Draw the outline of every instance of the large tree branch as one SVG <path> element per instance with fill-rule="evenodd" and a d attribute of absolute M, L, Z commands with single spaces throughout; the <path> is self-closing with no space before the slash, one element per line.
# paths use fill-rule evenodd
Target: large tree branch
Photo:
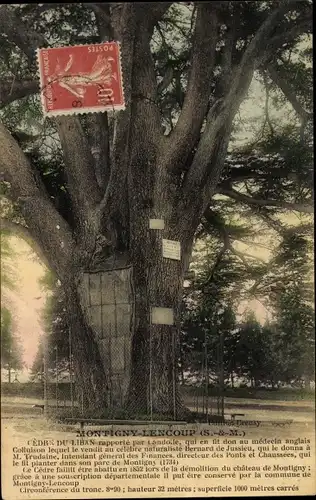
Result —
<path fill-rule="evenodd" d="M 94 157 L 96 178 L 103 197 L 110 177 L 110 134 L 108 113 L 95 113 L 87 116 L 88 130 L 88 138 L 92 153 Z M 88 8 L 90 7 L 93 9 L 97 24 L 100 42 L 109 41 L 114 40 L 114 33 L 111 21 L 110 8 L 108 4 L 85 4 Z"/>
<path fill-rule="evenodd" d="M 277 86 L 281 89 L 283 93 L 290 103 L 302 121 L 307 122 L 305 121 L 312 118 L 312 113 L 307 112 L 300 103 L 295 93 L 288 83 L 285 75 L 281 67 L 269 64 L 268 67 L 268 71 L 271 78 Z"/>
<path fill-rule="evenodd" d="M 178 170 L 178 164 L 183 165 L 196 142 L 199 136 L 201 128 L 207 109 L 209 101 L 211 77 L 212 78 L 215 59 L 215 51 L 218 34 L 218 24 L 216 8 L 211 2 L 198 3 L 191 59 L 189 79 L 182 109 L 176 126 L 166 139 L 163 154 L 164 162 L 168 165 L 170 169 Z"/>
<path fill-rule="evenodd" d="M 13 11 L 11 5 L 2 5 L 0 8 L 0 31 L 7 35 L 8 39 L 14 43 L 24 52 L 31 63 L 35 60 L 35 49 L 41 46 L 45 46 L 46 42 L 43 36 L 40 34 L 27 28 L 18 16 Z"/>
<path fill-rule="evenodd" d="M 268 40 L 266 50 L 267 54 L 267 58 L 274 54 L 276 50 L 277 50 L 284 45 L 292 42 L 296 38 L 301 35 L 305 33 L 312 33 L 313 24 L 312 21 L 312 11 L 309 16 L 305 19 L 303 19 L 298 22 L 291 28 L 286 29 L 283 33 L 279 33 L 273 36 Z"/>
<path fill-rule="evenodd" d="M 244 86 L 244 81 L 249 73 L 252 73 L 260 64 L 265 54 L 270 34 L 272 33 L 282 17 L 290 10 L 293 4 L 297 3 L 297 0 L 286 0 L 281 2 L 279 6 L 268 15 L 257 31 L 249 44 L 245 50 L 240 63 L 238 67 L 229 92 L 223 106 L 226 108 L 232 106 L 236 98 Z M 238 109 L 240 103 L 238 102 L 233 106 Z M 229 113 L 228 109 L 225 113 Z"/>
<path fill-rule="evenodd" d="M 38 81 L 31 79 L 27 79 L 22 81 L 13 79 L 10 81 L 0 81 L 0 108 L 5 106 L 18 99 L 32 95 L 39 92 L 39 85 Z"/>
<path fill-rule="evenodd" d="M 265 207 L 266 206 L 271 206 L 283 208 L 304 213 L 314 213 L 313 204 L 296 203 L 292 203 L 284 201 L 278 200 L 274 200 L 256 199 L 232 189 L 218 189 L 216 194 L 221 194 L 233 199 L 239 201 L 248 205 L 253 205 Z"/>
<path fill-rule="evenodd" d="M 94 160 L 88 142 L 81 125 L 78 117 L 74 116 L 70 117 L 66 116 L 56 118 L 57 128 L 62 147 L 65 164 L 65 171 L 68 188 L 75 211 L 75 215 L 79 220 L 83 230 L 85 221 L 92 215 L 101 199 L 101 194 L 96 177 L 94 167 Z"/>
<path fill-rule="evenodd" d="M 217 132 L 213 134 L 211 128 L 211 122 L 214 126 L 214 130 L 216 130 L 216 108 L 209 113 L 214 113 L 213 122 L 209 121 L 201 139 L 190 168 L 183 182 L 183 203 L 191 213 L 192 217 L 198 210 L 203 213 L 212 196 L 217 185 L 224 167 L 228 144 L 230 139 L 232 123 L 232 117 L 230 117 L 226 125 L 221 127 Z M 195 196 L 198 189 L 201 193 L 200 197 Z M 200 207 L 195 207 L 197 201 Z"/>
<path fill-rule="evenodd" d="M 163 138 L 161 123 L 160 111 L 157 102 L 157 84 L 154 63 L 150 48 L 150 44 L 152 33 L 151 20 L 151 16 L 148 10 L 148 2 L 145 3 L 135 4 L 135 10 L 136 20 L 134 46 L 132 78 L 132 106 L 133 120 L 141 119 L 147 130 L 146 135 L 151 135 L 149 147 Z"/>
<path fill-rule="evenodd" d="M 31 166 L 28 160 L 19 146 L 5 127 L 0 123 L 0 148 L 1 152 L 0 161 L 1 173 L 11 186 L 11 190 L 14 201 L 18 203 L 23 217 L 29 229 L 34 237 L 42 248 L 51 266 L 60 275 L 64 272 L 68 265 L 71 258 L 73 247 L 73 241 L 70 229 L 67 223 L 57 211 L 51 202 L 38 176 L 35 176 Z"/>
<path fill-rule="evenodd" d="M 290 172 L 286 169 L 281 167 L 280 168 L 274 167 L 267 169 L 264 164 L 261 171 L 256 170 L 253 166 L 248 168 L 246 167 L 235 168 L 237 167 L 230 168 L 228 172 L 229 176 L 229 182 L 238 182 L 249 179 L 255 179 L 255 180 L 259 179 L 274 178 L 278 179 L 283 178 L 287 178 Z M 223 184 L 228 181 L 223 180 Z M 265 168 L 265 170 L 262 169 Z"/>
<path fill-rule="evenodd" d="M 227 22 L 228 25 L 225 40 L 225 45 L 222 52 L 221 63 L 221 74 L 219 80 L 219 98 L 223 95 L 227 94 L 233 75 L 233 71 L 232 58 L 233 50 L 236 39 L 236 28 L 235 24 L 232 20 L 231 22 Z"/>
<path fill-rule="evenodd" d="M 150 40 L 152 33 L 152 25 L 153 19 L 158 20 L 169 6 L 160 4 L 154 7 L 153 4 L 143 3 L 138 4 L 123 4 L 111 9 L 111 15 L 113 28 L 121 43 L 122 64 L 124 75 L 124 86 L 126 105 L 126 110 L 118 114 L 115 122 L 113 148 L 111 158 L 111 169 L 108 187 L 100 207 L 106 218 L 120 207 L 121 211 L 126 191 L 122 189 L 125 183 L 130 161 L 129 145 L 131 129 L 139 128 L 138 140 L 150 154 L 163 137 L 160 118 L 160 112 L 156 102 L 157 86 L 153 60 L 150 50 Z"/>
<path fill-rule="evenodd" d="M 134 57 L 134 42 L 136 31 L 136 23 L 135 12 L 132 4 L 117 4 L 115 8 L 111 7 L 111 21 L 114 33 L 117 38 L 121 43 L 121 51 L 122 69 L 124 76 L 124 93 L 126 109 L 117 113 L 114 120 L 114 131 L 112 144 L 110 144 L 110 169 L 109 178 L 105 192 L 99 206 L 99 216 L 107 225 L 110 221 L 111 215 L 117 216 L 119 213 L 124 221 L 119 221 L 124 226 L 126 219 L 126 213 L 128 212 L 127 191 L 126 187 L 129 161 L 129 145 L 131 122 L 132 92 L 132 76 Z"/>
<path fill-rule="evenodd" d="M 214 161 L 210 168 L 210 160 L 214 154 L 214 150 L 216 150 L 221 130 L 230 130 L 235 115 L 251 83 L 254 71 L 261 62 L 267 42 L 267 40 L 277 25 L 281 17 L 290 9 L 292 4 L 297 2 L 293 0 L 287 0 L 269 14 L 258 30 L 245 50 L 240 63 L 236 70 L 229 89 L 225 97 L 215 102 L 208 113 L 206 125 L 200 141 L 193 161 L 188 173 L 184 187 L 186 192 L 199 190 L 202 184 L 207 189 L 205 185 L 205 177 L 207 170 L 210 174 L 208 179 L 211 186 L 215 187 L 219 178 L 219 167 Z M 220 167 L 222 169 L 224 165 L 222 161 Z"/>

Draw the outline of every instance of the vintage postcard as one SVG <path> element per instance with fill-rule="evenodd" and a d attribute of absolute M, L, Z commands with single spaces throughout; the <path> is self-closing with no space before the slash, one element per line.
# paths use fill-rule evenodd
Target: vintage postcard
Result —
<path fill-rule="evenodd" d="M 289 496 L 315 494 L 315 327 L 313 249 L 313 149 L 312 6 L 310 1 L 162 2 L 5 4 L 0 7 L 1 326 L 1 449 L 2 495 L 5 500 L 44 499 Z"/>

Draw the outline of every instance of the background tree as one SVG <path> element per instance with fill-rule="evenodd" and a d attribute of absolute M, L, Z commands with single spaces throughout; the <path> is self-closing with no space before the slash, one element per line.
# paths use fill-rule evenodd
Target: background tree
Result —
<path fill-rule="evenodd" d="M 17 291 L 17 278 L 14 267 L 14 259 L 15 253 L 10 240 L 10 232 L 1 228 L 0 236 L 1 262 L 1 368 L 8 370 L 8 381 L 10 384 L 12 370 L 19 370 L 23 368 L 22 355 L 22 347 L 20 342 L 14 333 L 14 323 L 12 315 L 12 311 L 11 298 L 10 294 Z"/>
<path fill-rule="evenodd" d="M 54 5 L 5 5 L 0 8 L 2 71 L 1 100 L 4 110 L 0 134 L 1 168 L 9 185 L 9 195 L 20 210 L 20 228 L 27 229 L 60 280 L 66 297 L 68 320 L 74 333 L 74 353 L 76 377 L 91 407 L 106 406 L 107 375 L 103 362 L 108 354 L 96 342 L 96 329 L 83 306 L 82 283 L 84 271 L 105 269 L 111 257 L 133 268 L 134 320 L 132 328 L 131 366 L 124 403 L 146 411 L 148 404 L 148 394 L 152 393 L 154 410 L 169 413 L 173 407 L 172 340 L 168 326 L 151 325 L 149 319 L 151 306 L 172 307 L 178 326 L 184 274 L 189 264 L 194 236 L 202 218 L 214 207 L 216 192 L 249 207 L 277 207 L 310 213 L 312 209 L 309 192 L 298 200 L 294 185 L 287 197 L 280 196 L 266 183 L 271 173 L 246 163 L 247 179 L 266 182 L 265 190 L 251 189 L 249 195 L 235 189 L 241 181 L 239 164 L 225 170 L 225 160 L 235 118 L 255 75 L 277 85 L 298 114 L 301 137 L 304 141 L 310 117 L 303 87 L 299 99 L 283 73 L 296 69 L 291 53 L 311 30 L 311 2 L 290 0 L 275 2 L 209 2 L 186 5 L 166 3 L 76 4 Z M 43 120 L 39 105 L 34 48 L 90 42 L 115 38 L 121 42 L 126 104 L 126 110 L 115 114 L 59 117 L 51 121 Z M 161 257 L 161 234 L 148 229 L 148 218 L 163 218 L 165 222 L 164 238 L 181 242 L 181 262 L 166 260 Z M 149 383 L 149 361 L 151 357 L 152 391 L 145 390 Z M 25 137 L 25 125 L 30 122 L 32 134 Z"/>
<path fill-rule="evenodd" d="M 260 324 L 256 319 L 253 313 L 248 313 L 243 321 L 240 325 L 237 334 L 239 337 L 236 348 L 236 355 L 237 364 L 236 371 L 242 377 L 246 377 L 251 383 L 251 387 L 257 387 L 266 381 L 268 375 L 267 364 L 269 361 L 269 337 L 265 334 L 269 331 L 263 330 Z"/>
<path fill-rule="evenodd" d="M 275 316 L 273 326 L 275 336 L 279 339 L 279 349 L 282 354 L 283 378 L 285 382 L 305 382 L 308 387 L 310 382 L 314 375 L 315 341 L 314 333 L 315 329 L 315 312 L 313 306 L 313 285 L 311 279 L 312 269 L 308 257 L 311 253 L 311 241 L 298 231 L 294 233 L 289 232 L 283 240 L 276 252 L 274 272 L 277 282 L 271 285 L 272 291 L 271 301 L 275 310 Z"/>
<path fill-rule="evenodd" d="M 233 289 L 240 289 L 241 283 L 246 279 L 240 272 L 240 268 L 233 255 L 223 256 L 218 250 L 219 243 L 213 238 L 206 237 L 203 242 L 208 253 L 203 259 L 202 245 L 196 265 L 197 277 L 188 289 L 187 287 L 184 292 L 181 338 L 181 351 L 182 369 L 195 377 L 206 376 L 200 372 L 205 368 L 206 359 L 210 380 L 218 384 L 219 371 L 219 364 L 223 366 L 224 378 L 232 378 L 234 371 L 234 332 L 236 325 L 236 319 L 235 315 L 236 303 L 233 299 Z"/>
<path fill-rule="evenodd" d="M 12 370 L 21 370 L 23 367 L 23 363 L 22 358 L 23 350 L 19 338 L 14 334 L 13 327 L 13 323 L 12 316 L 9 310 L 5 307 L 1 307 L 1 368 L 7 370 L 8 374 L 8 382 L 11 383 L 11 376 Z"/>

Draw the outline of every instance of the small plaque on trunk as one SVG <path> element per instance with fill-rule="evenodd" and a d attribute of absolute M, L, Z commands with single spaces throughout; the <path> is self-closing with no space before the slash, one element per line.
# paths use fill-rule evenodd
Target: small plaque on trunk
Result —
<path fill-rule="evenodd" d="M 158 229 L 163 230 L 164 228 L 164 220 L 162 219 L 149 219 L 149 228 L 152 229 Z"/>
<path fill-rule="evenodd" d="M 181 249 L 180 242 L 171 240 L 163 239 L 162 242 L 162 247 L 163 257 L 175 260 L 181 260 Z"/>
<path fill-rule="evenodd" d="M 155 307 L 151 307 L 151 323 L 153 324 L 166 325 L 174 325 L 174 312 L 172 308 Z"/>

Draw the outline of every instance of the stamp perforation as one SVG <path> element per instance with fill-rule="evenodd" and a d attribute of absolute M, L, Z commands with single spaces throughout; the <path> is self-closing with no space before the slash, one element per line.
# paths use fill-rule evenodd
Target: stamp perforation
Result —
<path fill-rule="evenodd" d="M 40 97 L 42 106 L 42 110 L 44 117 L 68 116 L 75 114 L 86 114 L 100 112 L 111 112 L 120 111 L 126 109 L 122 62 L 121 61 L 121 46 L 120 42 L 114 41 L 109 42 L 92 43 L 55 47 L 36 48 L 36 55 L 38 71 Z M 48 97 L 45 94 L 45 85 L 47 84 L 48 74 L 44 75 L 44 67 L 41 53 L 46 50 L 48 55 L 51 51 L 60 51 L 62 50 L 69 52 L 69 60 L 64 70 L 59 73 L 53 75 L 56 79 L 49 77 L 50 90 L 52 93 L 52 84 L 58 82 L 65 96 L 64 89 L 78 97 L 74 98 L 71 109 L 68 102 L 64 109 L 59 103 L 53 105 L 49 111 L 47 108 Z M 100 67 L 99 74 L 90 77 L 88 72 L 69 72 L 73 61 L 71 52 L 71 48 L 75 48 L 104 47 L 105 45 L 115 47 L 114 51 L 107 50 L 112 57 L 102 58 L 103 51 L 98 55 L 98 51 L 94 52 L 94 58 L 90 53 L 89 56 L 94 64 L 91 69 L 91 75 L 93 75 L 93 71 L 98 62 L 103 63 L 110 60 L 114 62 L 116 70 L 116 78 L 117 84 L 115 89 L 116 95 L 115 95 L 112 84 L 112 68 L 111 63 L 105 68 Z M 86 89 L 81 89 L 86 87 L 90 88 L 94 87 L 99 88 L 96 93 L 96 97 L 103 95 L 94 105 L 83 104 L 81 98 L 85 96 Z M 106 82 L 108 88 L 104 88 L 103 83 L 97 82 L 98 77 Z M 51 101 L 55 104 L 58 99 L 55 94 Z M 75 93 L 76 88 L 80 89 L 81 94 Z M 107 71 L 106 76 L 102 75 L 103 70 Z M 96 76 L 96 81 L 92 80 Z M 79 80 L 74 83 L 75 79 Z"/>

